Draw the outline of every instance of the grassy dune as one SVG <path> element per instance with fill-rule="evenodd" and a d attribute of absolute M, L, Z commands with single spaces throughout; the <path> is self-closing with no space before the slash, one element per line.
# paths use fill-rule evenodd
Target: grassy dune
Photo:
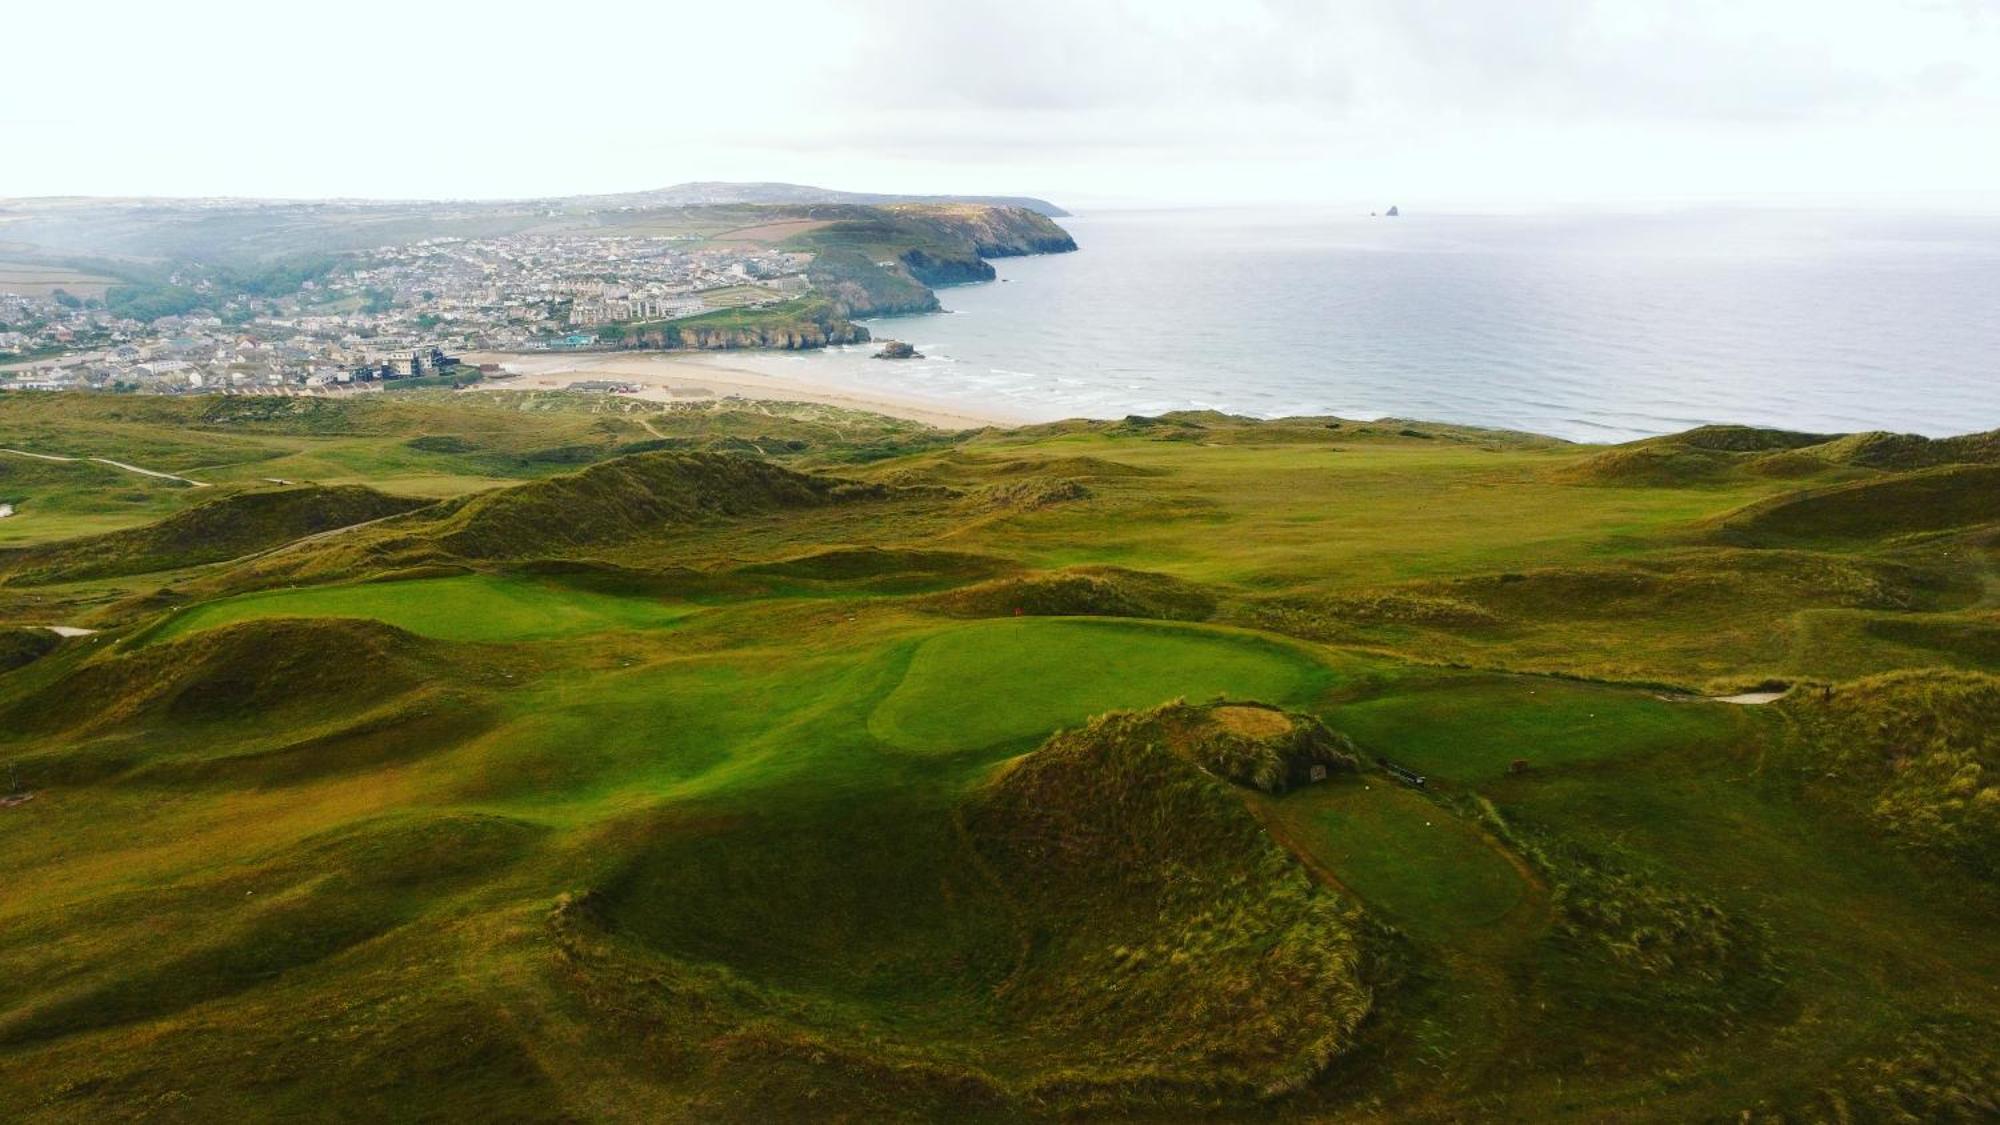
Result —
<path fill-rule="evenodd" d="M 0 428 L 23 449 L 124 460 L 214 483 L 189 490 L 88 463 L 0 460 L 0 495 L 25 513 L 0 544 L 0 936 L 0 1089 L 15 1120 L 407 1119 L 784 1121 L 1257 1120 L 1986 1120 L 2000 1111 L 2000 953 L 1994 949 L 2000 522 L 1982 486 L 1993 442 L 1713 429 L 1610 449 L 1424 423 L 1177 416 L 944 436 L 891 421 L 755 403 L 681 410 L 574 393 L 495 400 L 421 392 L 385 401 L 0 397 Z M 1768 707 L 1698 698 L 1777 683 L 1793 691 Z M 1377 758 L 1428 775 L 1422 789 L 1400 782 Z"/>
<path fill-rule="evenodd" d="M 172 617 L 146 639 L 156 642 L 241 621 L 275 617 L 354 618 L 380 621 L 417 634 L 452 641 L 513 641 L 662 627 L 692 612 L 692 607 L 565 588 L 548 582 L 483 575 L 458 576 L 291 589 L 244 595 L 202 603 Z"/>

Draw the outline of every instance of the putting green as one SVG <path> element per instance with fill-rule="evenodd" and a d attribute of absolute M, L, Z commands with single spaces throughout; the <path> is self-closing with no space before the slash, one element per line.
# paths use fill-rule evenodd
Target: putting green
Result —
<path fill-rule="evenodd" d="M 1176 698 L 1205 699 L 1224 694 L 1276 702 L 1299 699 L 1327 677 L 1327 671 L 1290 646 L 1243 634 L 1191 626 L 1094 619 L 1021 618 L 986 621 L 950 629 L 921 642 L 901 682 L 873 712 L 868 727 L 879 739 L 905 749 L 932 752 L 979 748 L 1039 736 L 1109 710 L 1151 707 Z"/>
<path fill-rule="evenodd" d="M 692 612 L 695 607 L 577 590 L 532 580 L 478 575 L 279 590 L 228 598 L 195 606 L 174 617 L 151 639 L 162 640 L 245 620 L 275 617 L 337 617 L 374 619 L 426 636 L 455 641 L 511 641 L 664 626 Z"/>

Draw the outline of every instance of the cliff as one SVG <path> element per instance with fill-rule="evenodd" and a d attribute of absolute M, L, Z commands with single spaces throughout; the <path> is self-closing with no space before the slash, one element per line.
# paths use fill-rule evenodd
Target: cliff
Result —
<path fill-rule="evenodd" d="M 1021 207 L 954 204 L 907 204 L 888 207 L 888 211 L 920 221 L 969 244 L 978 257 L 989 258 L 1076 251 L 1077 245 L 1072 236 L 1047 216 Z"/>
<path fill-rule="evenodd" d="M 847 308 L 823 296 L 814 296 L 763 309 L 727 309 L 675 321 L 638 323 L 612 326 L 599 334 L 604 343 L 619 347 L 658 350 L 725 350 L 745 348 L 796 350 L 867 341 L 871 338 L 867 329 L 849 321 Z"/>
<path fill-rule="evenodd" d="M 851 319 L 938 311 L 940 302 L 932 287 L 991 281 L 997 274 L 987 258 L 1074 251 L 1074 238 L 1046 216 L 1022 207 L 963 203 L 911 203 L 883 207 L 837 204 L 755 210 L 772 218 L 806 218 L 820 223 L 780 244 L 814 254 L 805 272 L 814 289 L 811 296 L 770 308 L 723 310 L 680 321 L 615 326 L 601 335 L 607 343 L 623 347 L 712 349 L 749 348 L 800 349 L 866 341 L 869 333 Z"/>

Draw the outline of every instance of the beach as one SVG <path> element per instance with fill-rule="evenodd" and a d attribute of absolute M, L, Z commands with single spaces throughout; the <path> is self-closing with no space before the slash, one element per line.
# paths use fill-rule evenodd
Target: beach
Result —
<path fill-rule="evenodd" d="M 580 382 L 623 382 L 639 388 L 630 396 L 648 401 L 691 402 L 732 398 L 815 403 L 916 421 L 943 429 L 957 430 L 1020 424 L 1027 419 L 985 407 L 972 407 L 892 390 L 857 392 L 853 387 L 807 378 L 773 376 L 734 364 L 729 353 L 683 352 L 619 352 L 611 353 L 469 353 L 464 358 L 470 364 L 499 364 L 507 378 L 490 378 L 465 394 L 562 389 Z M 895 380 L 895 362 L 882 360 L 885 384 Z"/>

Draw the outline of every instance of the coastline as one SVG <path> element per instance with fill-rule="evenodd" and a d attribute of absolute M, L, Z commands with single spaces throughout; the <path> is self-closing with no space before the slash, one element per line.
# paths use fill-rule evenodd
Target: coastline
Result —
<path fill-rule="evenodd" d="M 779 377 L 732 365 L 726 353 L 676 352 L 614 352 L 610 353 L 468 353 L 465 358 L 468 363 L 497 363 L 510 378 L 486 381 L 459 393 L 497 393 L 564 389 L 578 382 L 606 380 L 632 383 L 640 388 L 633 398 L 659 402 L 695 402 L 737 399 L 813 403 L 901 418 L 948 430 L 1018 426 L 1030 420 L 1004 412 L 888 390 L 858 393 L 851 388 L 809 378 Z"/>

